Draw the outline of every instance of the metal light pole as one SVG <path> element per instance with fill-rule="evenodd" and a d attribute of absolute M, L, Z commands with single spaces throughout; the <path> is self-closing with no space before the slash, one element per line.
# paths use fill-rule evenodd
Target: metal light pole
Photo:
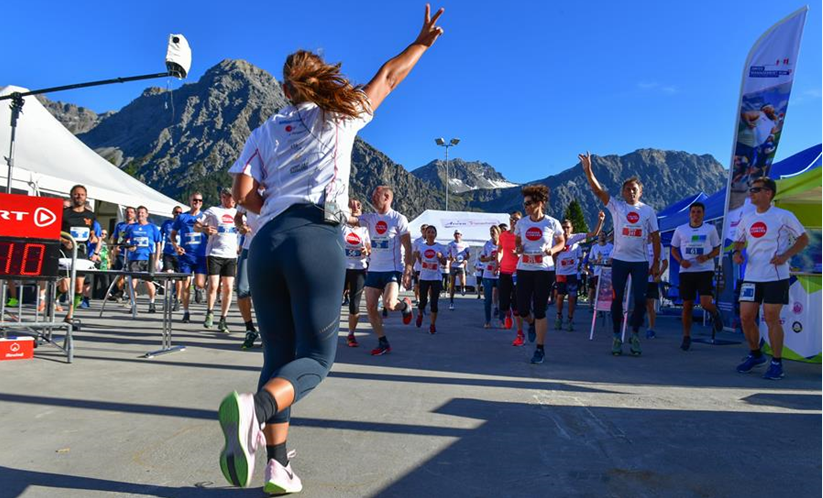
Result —
<path fill-rule="evenodd" d="M 448 152 L 450 147 L 455 146 L 460 142 L 460 138 L 452 138 L 448 144 L 443 138 L 436 138 L 435 143 L 439 146 L 443 146 L 445 149 L 446 177 L 445 185 L 446 187 L 446 211 L 450 210 L 449 209 L 449 163 Z"/>

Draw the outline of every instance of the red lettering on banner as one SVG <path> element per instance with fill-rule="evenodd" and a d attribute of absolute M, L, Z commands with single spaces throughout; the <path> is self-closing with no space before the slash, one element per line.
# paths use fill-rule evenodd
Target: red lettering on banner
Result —
<path fill-rule="evenodd" d="M 631 223 L 637 223 L 640 219 L 640 215 L 636 212 L 629 212 L 626 217 L 627 221 Z"/>
<path fill-rule="evenodd" d="M 346 242 L 350 244 L 351 245 L 358 245 L 362 242 L 361 241 L 360 237 L 355 233 L 351 232 L 347 234 L 346 238 Z"/>
<path fill-rule="evenodd" d="M 530 227 L 526 232 L 525 237 L 530 241 L 536 241 L 541 239 L 543 235 L 543 231 L 536 227 Z"/>
<path fill-rule="evenodd" d="M 752 237 L 756 238 L 760 238 L 766 235 L 767 231 L 767 226 L 762 222 L 755 222 L 750 228 L 750 233 Z"/>
<path fill-rule="evenodd" d="M 382 235 L 383 234 L 387 232 L 388 228 L 388 226 L 386 222 L 381 220 L 376 223 L 375 228 L 378 234 Z"/>
<path fill-rule="evenodd" d="M 61 199 L 11 194 L 0 194 L 0 236 L 26 238 L 49 239 L 59 239 L 60 235 L 63 208 Z"/>

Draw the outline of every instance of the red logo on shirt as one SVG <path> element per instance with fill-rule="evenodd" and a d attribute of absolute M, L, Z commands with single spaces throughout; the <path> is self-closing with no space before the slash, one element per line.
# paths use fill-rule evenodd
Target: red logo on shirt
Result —
<path fill-rule="evenodd" d="M 767 231 L 767 227 L 765 223 L 761 222 L 755 222 L 750 228 L 750 233 L 752 237 L 757 238 L 761 238 L 766 235 Z"/>
<path fill-rule="evenodd" d="M 382 234 L 381 235 L 386 233 L 388 229 L 388 224 L 384 221 L 378 221 L 375 226 L 375 228 L 378 234 Z"/>
<path fill-rule="evenodd" d="M 640 215 L 636 212 L 629 212 L 626 217 L 627 221 L 631 223 L 637 223 L 640 219 Z"/>
<path fill-rule="evenodd" d="M 361 241 L 360 237 L 355 233 L 351 232 L 347 234 L 346 239 L 347 242 L 352 245 L 359 245 Z"/>
<path fill-rule="evenodd" d="M 436 252 L 432 249 L 427 249 L 424 253 L 424 257 L 428 259 L 431 259 L 435 257 L 436 256 Z"/>
<path fill-rule="evenodd" d="M 530 241 L 536 241 L 541 239 L 543 235 L 543 231 L 536 227 L 530 227 L 526 232 L 525 237 Z"/>
<path fill-rule="evenodd" d="M 222 217 L 222 222 L 226 224 L 233 224 L 234 222 L 234 217 L 229 214 L 223 214 Z"/>
<path fill-rule="evenodd" d="M 285 131 L 287 132 L 291 132 L 293 129 L 294 128 L 290 125 L 288 125 L 285 127 Z"/>

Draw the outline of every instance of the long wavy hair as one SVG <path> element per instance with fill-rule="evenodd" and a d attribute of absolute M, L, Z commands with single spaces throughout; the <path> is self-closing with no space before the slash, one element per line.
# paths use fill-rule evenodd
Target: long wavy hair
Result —
<path fill-rule="evenodd" d="M 355 118 L 368 108 L 366 97 L 362 91 L 352 85 L 340 71 L 341 63 L 335 64 L 326 64 L 321 57 L 309 51 L 300 50 L 288 56 L 283 69 L 284 84 L 287 88 L 294 103 L 299 103 L 307 101 L 312 102 L 325 111 L 337 113 L 348 117 Z"/>

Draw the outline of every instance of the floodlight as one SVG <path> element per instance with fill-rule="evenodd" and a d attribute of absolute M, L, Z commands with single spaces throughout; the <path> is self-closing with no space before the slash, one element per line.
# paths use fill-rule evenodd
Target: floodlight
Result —
<path fill-rule="evenodd" d="M 440 146 L 446 145 L 444 144 L 446 143 L 445 140 L 443 138 L 436 138 L 435 141 L 436 144 Z"/>
<path fill-rule="evenodd" d="M 460 141 L 460 139 L 458 138 L 454 138 L 449 142 L 453 145 L 457 145 Z"/>

